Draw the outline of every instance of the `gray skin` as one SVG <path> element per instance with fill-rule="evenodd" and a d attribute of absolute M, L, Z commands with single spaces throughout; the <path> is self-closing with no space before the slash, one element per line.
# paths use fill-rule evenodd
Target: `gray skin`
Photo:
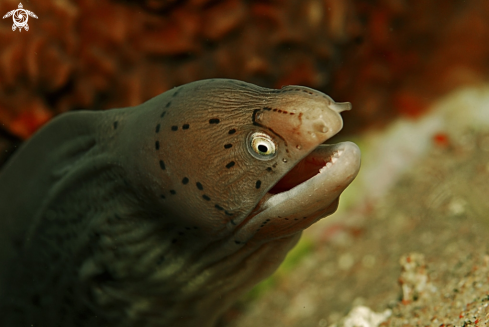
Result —
<path fill-rule="evenodd" d="M 195 82 L 172 89 L 136 107 L 93 112 L 81 111 L 60 115 L 44 127 L 16 153 L 0 173 L 0 326 L 205 326 L 213 326 L 218 318 L 237 298 L 276 270 L 288 252 L 299 240 L 302 230 L 336 210 L 339 195 L 355 177 L 360 167 L 360 153 L 357 146 L 349 142 L 332 145 L 321 144 L 342 129 L 340 111 L 350 109 L 349 103 L 336 103 L 323 93 L 305 87 L 289 86 L 277 91 L 234 80 L 216 79 Z M 258 151 L 257 132 L 265 134 L 268 149 L 275 145 L 275 153 L 265 155 Z"/>

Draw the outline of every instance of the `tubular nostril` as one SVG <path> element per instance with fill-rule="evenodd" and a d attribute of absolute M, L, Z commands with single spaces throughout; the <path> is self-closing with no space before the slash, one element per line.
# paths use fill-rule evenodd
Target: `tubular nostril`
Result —
<path fill-rule="evenodd" d="M 340 112 L 351 110 L 352 106 L 351 103 L 347 102 L 333 102 L 328 106 L 332 109 L 339 113 L 342 113 Z"/>

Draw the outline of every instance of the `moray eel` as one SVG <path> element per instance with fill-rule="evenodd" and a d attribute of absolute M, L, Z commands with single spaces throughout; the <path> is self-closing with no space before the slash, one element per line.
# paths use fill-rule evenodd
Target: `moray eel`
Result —
<path fill-rule="evenodd" d="M 276 270 L 288 252 L 298 241 L 303 230 L 336 210 L 339 196 L 355 177 L 360 168 L 360 150 L 350 141 L 334 145 L 322 144 L 342 128 L 341 111 L 350 109 L 350 103 L 337 103 L 325 94 L 306 87 L 288 86 L 277 91 L 234 80 L 216 79 L 193 82 L 168 91 L 136 107 L 99 111 L 78 111 L 60 115 L 44 127 L 18 150 L 0 173 L 0 326 L 68 327 L 75 326 L 213 326 L 219 317 L 237 298 Z"/>

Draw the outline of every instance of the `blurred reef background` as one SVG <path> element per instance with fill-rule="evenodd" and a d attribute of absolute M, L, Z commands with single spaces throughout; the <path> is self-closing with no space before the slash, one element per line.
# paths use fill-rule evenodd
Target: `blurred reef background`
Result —
<path fill-rule="evenodd" d="M 345 134 L 352 134 L 367 129 L 383 126 L 396 117 L 416 117 L 425 112 L 433 100 L 459 86 L 487 81 L 489 69 L 489 2 L 482 0 L 426 1 L 376 0 L 135 0 L 25 1 L 24 7 L 38 15 L 38 19 L 30 18 L 30 31 L 12 33 L 12 19 L 0 20 L 0 146 L 6 150 L 10 144 L 26 139 L 54 116 L 70 110 L 87 109 L 105 109 L 137 105 L 173 87 L 200 79 L 221 77 L 239 79 L 274 89 L 293 84 L 309 86 L 327 93 L 337 100 L 353 102 L 354 111 L 345 115 Z M 17 8 L 18 1 L 6 0 L 0 3 L 0 13 Z"/>
<path fill-rule="evenodd" d="M 307 86 L 323 91 L 338 101 L 351 101 L 353 110 L 344 114 L 344 130 L 331 141 L 347 139 L 358 143 L 363 153 L 363 167 L 358 177 L 341 198 L 339 212 L 310 228 L 277 273 L 233 307 L 223 319 L 222 326 L 244 327 L 275 326 L 353 326 L 346 314 L 357 305 L 366 306 L 367 314 L 383 318 L 361 326 L 482 326 L 489 323 L 489 224 L 487 196 L 489 189 L 489 0 L 158 0 L 133 1 L 129 0 L 23 1 L 24 8 L 34 12 L 39 18 L 29 18 L 30 31 L 12 32 L 12 18 L 0 20 L 0 167 L 22 142 L 53 117 L 66 111 L 83 109 L 100 110 L 137 105 L 173 87 L 205 78 L 234 78 L 271 88 L 294 84 Z M 0 3 L 0 13 L 18 8 L 18 0 L 5 0 Z"/>

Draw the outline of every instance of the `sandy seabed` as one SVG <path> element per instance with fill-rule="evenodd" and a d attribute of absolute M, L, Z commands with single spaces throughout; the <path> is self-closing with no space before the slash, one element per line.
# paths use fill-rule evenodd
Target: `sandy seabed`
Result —
<path fill-rule="evenodd" d="M 314 250 L 307 254 L 285 277 L 276 278 L 274 286 L 256 300 L 237 304 L 225 317 L 225 325 L 235 327 L 312 326 L 485 326 L 489 324 L 489 86 L 457 91 L 441 100 L 427 116 L 416 122 L 402 122 L 360 143 L 364 158 L 364 165 L 356 183 L 345 197 L 349 208 L 342 210 L 307 231 L 303 238 L 314 242 Z M 357 306 L 365 306 L 371 314 L 378 313 L 379 321 L 365 319 L 356 321 L 348 313 Z"/>

